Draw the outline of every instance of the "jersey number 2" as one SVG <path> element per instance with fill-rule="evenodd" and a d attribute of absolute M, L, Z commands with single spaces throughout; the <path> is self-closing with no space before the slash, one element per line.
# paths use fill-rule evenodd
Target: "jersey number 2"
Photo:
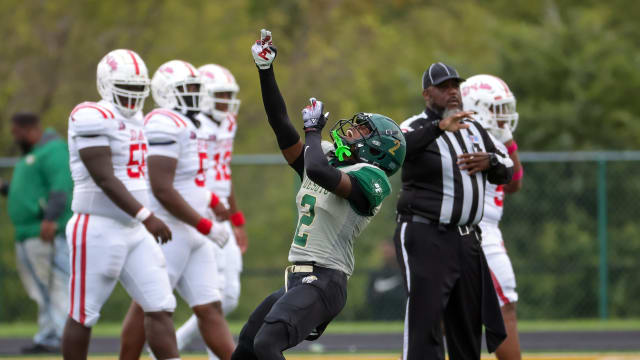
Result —
<path fill-rule="evenodd" d="M 306 247 L 308 237 L 308 233 L 304 231 L 303 226 L 308 227 L 312 224 L 315 216 L 315 211 L 314 209 L 316 201 L 316 197 L 306 194 L 302 197 L 301 206 L 308 207 L 309 213 L 301 216 L 295 233 L 294 241 L 294 245 L 301 247 Z"/>

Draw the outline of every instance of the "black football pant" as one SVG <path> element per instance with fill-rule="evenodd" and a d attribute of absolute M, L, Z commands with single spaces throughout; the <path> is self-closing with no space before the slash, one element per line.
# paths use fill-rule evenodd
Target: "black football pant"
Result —
<path fill-rule="evenodd" d="M 404 335 L 403 360 L 444 359 L 441 325 L 443 318 L 445 323 L 447 346 L 451 360 L 468 359 L 480 359 L 482 328 L 482 266 L 486 266 L 480 243 L 480 237 L 474 229 L 468 234 L 462 236 L 458 227 L 445 227 L 441 225 L 407 221 L 398 223 L 394 237 L 397 257 L 403 273 L 408 296 Z"/>
<path fill-rule="evenodd" d="M 332 319 L 339 314 L 346 303 L 346 289 L 347 279 L 345 274 L 340 271 L 313 266 L 313 272 L 297 272 L 288 274 L 288 292 L 284 287 L 268 296 L 252 313 L 240 333 L 237 347 L 232 356 L 232 360 L 260 360 L 285 359 L 282 352 L 297 345 L 305 339 L 314 340 L 321 334 Z"/>

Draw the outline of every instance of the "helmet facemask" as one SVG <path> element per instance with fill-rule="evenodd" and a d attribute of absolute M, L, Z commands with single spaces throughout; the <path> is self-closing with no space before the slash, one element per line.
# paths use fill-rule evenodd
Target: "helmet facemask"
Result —
<path fill-rule="evenodd" d="M 176 99 L 176 108 L 180 110 L 184 115 L 188 112 L 200 112 L 200 103 L 203 97 L 202 85 L 199 79 L 195 79 L 188 79 L 174 84 L 173 93 Z"/>
<path fill-rule="evenodd" d="M 340 119 L 332 128 L 330 133 L 334 134 L 334 132 L 341 141 L 339 144 L 334 138 L 334 142 L 336 149 L 340 148 L 340 145 L 345 144 L 351 151 L 351 153 L 355 153 L 354 157 L 356 161 L 359 161 L 357 149 L 365 146 L 367 140 L 374 132 L 364 113 L 359 113 L 350 119 Z"/>
<path fill-rule="evenodd" d="M 221 122 L 225 120 L 228 114 L 237 114 L 239 110 L 240 100 L 236 98 L 238 92 L 234 91 L 230 91 L 207 89 L 207 93 L 202 105 L 202 108 L 216 120 Z"/>
<path fill-rule="evenodd" d="M 495 126 L 500 128 L 507 127 L 511 132 L 515 131 L 518 124 L 519 115 L 516 111 L 516 106 L 515 99 L 511 99 L 504 102 L 497 102 L 489 106 L 489 111 L 491 111 L 493 115 L 493 119 L 495 122 Z"/>
<path fill-rule="evenodd" d="M 149 81 L 124 81 L 114 80 L 111 85 L 111 101 L 125 117 L 131 117 L 143 108 L 145 99 L 148 97 L 150 90 L 149 85 Z"/>

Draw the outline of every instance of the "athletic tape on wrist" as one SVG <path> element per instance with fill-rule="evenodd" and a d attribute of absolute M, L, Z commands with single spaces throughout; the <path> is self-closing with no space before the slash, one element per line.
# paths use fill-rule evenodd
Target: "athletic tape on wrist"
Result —
<path fill-rule="evenodd" d="M 237 212 L 231 215 L 230 220 L 233 226 L 240 227 L 238 226 L 242 226 L 245 224 L 245 220 L 244 215 L 241 211 L 237 211 Z"/>
<path fill-rule="evenodd" d="M 508 154 L 510 155 L 519 149 L 518 148 L 516 141 L 512 141 L 512 144 L 507 147 Z"/>
<path fill-rule="evenodd" d="M 203 217 L 200 220 L 196 226 L 196 229 L 201 233 L 207 236 L 210 232 L 213 224 L 211 220 L 208 219 Z"/>
<path fill-rule="evenodd" d="M 136 213 L 135 218 L 141 222 L 143 222 L 149 218 L 152 214 L 152 212 L 148 209 L 145 207 L 143 207 Z"/>

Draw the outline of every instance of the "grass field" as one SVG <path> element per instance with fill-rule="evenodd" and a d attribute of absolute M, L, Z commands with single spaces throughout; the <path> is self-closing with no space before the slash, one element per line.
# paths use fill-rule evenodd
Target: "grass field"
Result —
<path fill-rule="evenodd" d="M 613 353 L 609 354 L 525 354 L 523 357 L 524 360 L 631 360 L 640 359 L 640 354 L 620 354 Z M 328 354 L 324 355 L 293 355 L 285 357 L 289 360 L 382 360 L 398 360 L 400 355 L 380 354 Z M 60 357 L 2 357 L 3 360 L 56 360 Z M 195 360 L 208 360 L 205 355 L 181 356 L 182 359 Z M 106 356 L 92 356 L 88 359 L 98 360 L 114 358 L 112 356 L 104 355 Z M 483 356 L 482 359 L 484 360 L 495 359 L 492 356 Z M 141 359 L 150 360 L 146 356 Z"/>
<path fill-rule="evenodd" d="M 518 327 L 521 332 L 556 331 L 589 331 L 640 330 L 640 319 L 610 320 L 604 321 L 595 319 L 579 320 L 553 320 L 519 321 Z M 403 329 L 403 322 L 334 322 L 327 328 L 327 333 L 338 334 L 367 333 L 401 333 Z M 34 323 L 19 323 L 0 323 L 0 338 L 19 337 L 31 337 L 36 331 L 38 326 Z M 98 323 L 92 331 L 92 336 L 118 336 L 121 328 L 121 323 Z M 242 322 L 229 322 L 230 328 L 233 334 L 238 334 L 243 324 Z"/>

